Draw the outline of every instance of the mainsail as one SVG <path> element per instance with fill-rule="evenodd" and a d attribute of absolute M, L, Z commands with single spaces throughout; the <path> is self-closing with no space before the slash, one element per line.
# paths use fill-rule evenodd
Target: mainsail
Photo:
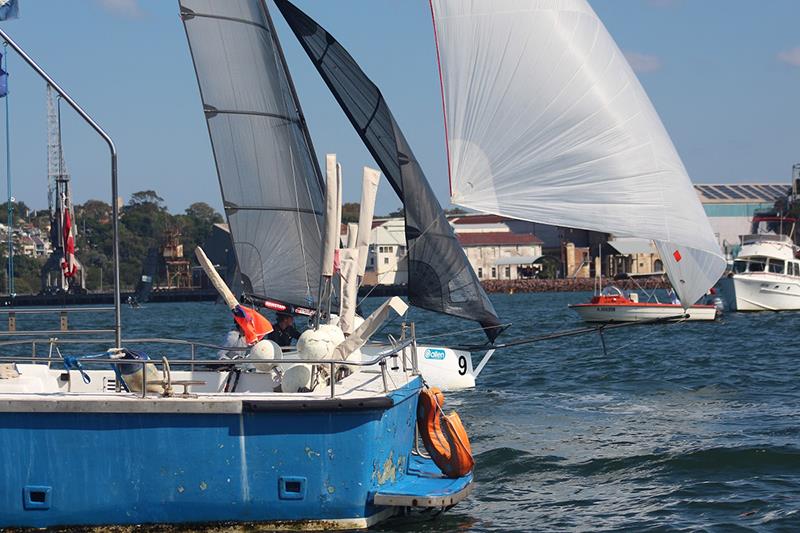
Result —
<path fill-rule="evenodd" d="M 585 0 L 495 0 L 489 1 L 431 0 L 442 83 L 453 203 L 476 210 L 540 223 L 586 229 L 655 241 L 669 277 L 685 307 L 692 304 L 717 280 L 726 267 L 720 249 L 682 162 L 647 95 L 613 38 Z"/>
<path fill-rule="evenodd" d="M 244 285 L 243 291 L 297 305 L 310 305 L 317 296 L 320 275 L 323 184 L 303 117 L 272 21 L 263 0 L 180 0 L 180 9 L 191 51 L 214 153 L 225 208 Z"/>
<path fill-rule="evenodd" d="M 408 256 L 408 295 L 411 304 L 418 307 L 478 321 L 492 341 L 499 332 L 499 322 L 492 305 L 481 286 L 454 234 L 448 221 L 411 149 L 377 87 L 364 73 L 347 51 L 325 30 L 287 0 L 276 0 L 277 5 L 317 69 L 404 205 Z"/>

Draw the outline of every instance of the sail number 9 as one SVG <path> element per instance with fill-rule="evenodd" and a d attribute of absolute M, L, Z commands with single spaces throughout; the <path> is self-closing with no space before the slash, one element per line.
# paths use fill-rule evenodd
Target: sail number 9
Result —
<path fill-rule="evenodd" d="M 465 375 L 467 371 L 467 363 L 466 356 L 464 355 L 460 355 L 458 361 L 459 371 L 459 375 Z"/>

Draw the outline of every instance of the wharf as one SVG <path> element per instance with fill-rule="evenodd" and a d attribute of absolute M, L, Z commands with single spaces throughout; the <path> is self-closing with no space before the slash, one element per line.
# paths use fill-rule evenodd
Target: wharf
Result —
<path fill-rule="evenodd" d="M 82 294 L 56 294 L 52 295 L 36 294 L 19 294 L 12 298 L 7 295 L 0 296 L 0 306 L 4 307 L 51 306 L 63 306 L 109 304 L 113 304 L 113 292 L 93 292 Z M 148 303 L 203 301 L 215 301 L 219 294 L 213 289 L 172 289 L 168 290 L 153 290 L 149 296 Z M 121 296 L 123 305 L 129 296 L 134 296 L 135 292 L 123 292 Z"/>

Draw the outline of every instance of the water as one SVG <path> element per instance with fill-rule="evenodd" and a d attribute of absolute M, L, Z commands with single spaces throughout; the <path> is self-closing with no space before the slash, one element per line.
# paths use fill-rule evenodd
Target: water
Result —
<path fill-rule="evenodd" d="M 597 334 L 555 340 L 499 351 L 481 374 L 477 389 L 447 394 L 445 409 L 457 409 L 467 427 L 476 457 L 476 489 L 468 499 L 431 523 L 393 521 L 378 528 L 383 531 L 511 531 L 515 530 L 708 531 L 800 531 L 800 342 L 798 336 L 800 313 L 727 314 L 721 322 L 629 327 L 605 333 L 609 355 L 604 355 Z M 218 342 L 230 321 L 224 307 L 207 303 L 149 304 L 143 309 L 124 311 L 125 336 L 166 335 Z M 566 305 L 588 300 L 587 293 L 492 295 L 499 316 L 515 324 L 504 337 L 511 338 L 582 326 Z M 473 327 L 471 323 L 416 310 L 412 312 L 420 336 Z M 480 333 L 457 335 L 457 342 L 480 341 Z M 370 311 L 380 301 L 372 298 L 365 307 Z"/>

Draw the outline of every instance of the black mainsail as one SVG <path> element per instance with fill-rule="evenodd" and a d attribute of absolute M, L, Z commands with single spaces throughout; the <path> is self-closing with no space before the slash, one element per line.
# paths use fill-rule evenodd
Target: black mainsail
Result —
<path fill-rule="evenodd" d="M 195 68 L 219 177 L 225 211 L 229 224 L 245 292 L 298 305 L 312 305 L 318 294 L 321 254 L 321 232 L 323 212 L 323 182 L 307 129 L 270 15 L 263 0 L 178 0 Z"/>
<path fill-rule="evenodd" d="M 348 52 L 322 27 L 287 0 L 274 0 L 313 63 L 404 205 L 408 256 L 408 296 L 413 306 L 477 321 L 484 327 L 488 337 L 493 340 L 500 331 L 499 321 L 492 305 L 480 284 L 455 236 L 453 231 L 420 166 L 377 86 L 368 78 Z"/>

